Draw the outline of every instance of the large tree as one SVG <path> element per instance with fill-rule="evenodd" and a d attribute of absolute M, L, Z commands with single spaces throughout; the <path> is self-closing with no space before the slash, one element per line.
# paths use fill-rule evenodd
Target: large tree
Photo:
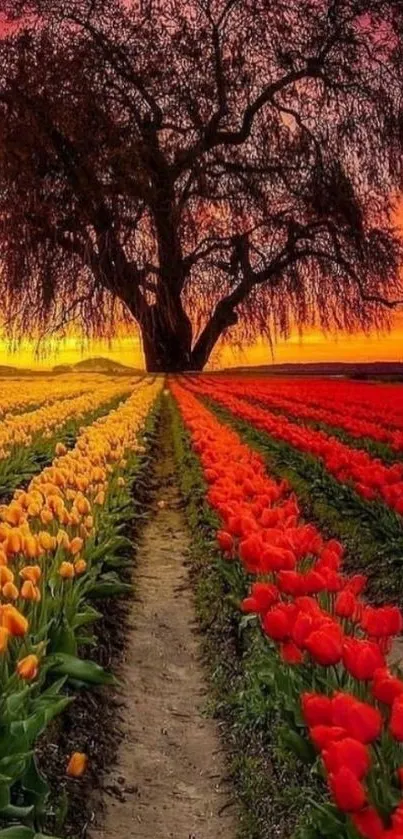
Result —
<path fill-rule="evenodd" d="M 401 0 L 97 0 L 0 0 L 0 15 L 13 24 L 4 30 L 0 46 L 0 287 L 4 320 L 10 331 L 27 334 L 55 329 L 78 317 L 89 332 L 103 333 L 125 314 L 135 319 L 141 332 L 147 367 L 150 371 L 202 369 L 220 336 L 231 334 L 244 341 L 261 332 L 272 338 L 315 321 L 326 327 L 353 329 L 383 324 L 401 292 L 399 281 L 400 246 L 390 207 L 402 188 L 403 111 L 403 5 Z"/>

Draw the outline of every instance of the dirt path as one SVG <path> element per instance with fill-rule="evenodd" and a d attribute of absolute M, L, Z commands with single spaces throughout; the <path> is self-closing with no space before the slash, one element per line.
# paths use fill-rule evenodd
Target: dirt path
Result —
<path fill-rule="evenodd" d="M 158 466 L 159 499 L 165 501 L 163 509 L 156 504 L 139 546 L 137 569 L 135 573 L 136 600 L 133 604 L 130 634 L 121 679 L 122 716 L 119 725 L 125 733 L 113 773 L 104 779 L 103 790 L 105 809 L 103 825 L 91 833 L 92 839 L 216 839 L 235 839 L 236 831 L 234 808 L 225 779 L 225 766 L 218 733 L 214 722 L 203 715 L 206 698 L 204 675 L 199 660 L 200 653 L 190 586 L 186 566 L 189 537 L 174 477 L 174 466 L 167 433 L 165 433 Z"/>

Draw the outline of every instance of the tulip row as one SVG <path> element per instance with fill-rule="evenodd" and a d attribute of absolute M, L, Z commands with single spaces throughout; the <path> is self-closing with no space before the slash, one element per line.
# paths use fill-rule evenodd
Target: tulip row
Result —
<path fill-rule="evenodd" d="M 126 401 L 82 430 L 73 449 L 67 451 L 63 444 L 57 444 L 54 462 L 32 479 L 27 489 L 16 491 L 11 502 L 0 507 L 0 680 L 1 688 L 0 721 L 0 818 L 18 815 L 18 808 L 10 805 L 16 781 L 22 789 L 37 790 L 39 810 L 43 807 L 43 779 L 39 778 L 32 756 L 32 747 L 37 737 L 55 715 L 60 713 L 71 700 L 60 693 L 67 677 L 78 683 L 105 684 L 113 678 L 95 663 L 77 657 L 78 635 L 100 615 L 87 603 L 89 598 L 117 594 L 127 589 L 116 573 L 107 569 L 118 567 L 118 553 L 125 541 L 115 524 L 127 504 L 126 477 L 136 475 L 144 447 L 139 437 L 160 390 L 160 383 L 144 380 Z"/>
<path fill-rule="evenodd" d="M 388 445 L 396 452 L 403 452 L 403 430 L 390 429 L 375 419 L 371 420 L 355 416 L 348 405 L 339 405 L 336 401 L 331 408 L 318 404 L 310 404 L 298 398 L 298 387 L 295 395 L 291 392 L 284 395 L 280 387 L 272 379 L 264 378 L 256 379 L 248 378 L 248 400 L 255 400 L 263 405 L 276 409 L 290 417 L 341 429 L 355 438 L 364 438 Z M 238 380 L 232 378 L 228 383 L 236 385 L 240 394 L 244 393 L 244 385 Z M 223 384 L 228 380 L 221 378 L 219 382 Z M 332 385 L 330 381 L 328 389 L 332 390 Z"/>
<path fill-rule="evenodd" d="M 285 442 L 298 450 L 316 457 L 323 462 L 329 473 L 342 483 L 350 484 L 360 496 L 367 500 L 380 500 L 400 515 L 403 515 L 403 463 L 398 463 L 388 466 L 377 458 L 373 458 L 365 451 L 350 447 L 322 431 L 314 430 L 295 423 L 284 417 L 250 403 L 238 395 L 245 390 L 234 382 L 221 385 L 217 382 L 212 383 L 200 377 L 196 382 L 188 382 L 188 386 L 193 392 L 211 397 L 241 419 L 274 438 Z"/>
<path fill-rule="evenodd" d="M 248 378 L 248 383 L 253 382 L 264 384 L 265 391 L 278 394 L 298 403 L 334 411 L 337 415 L 341 414 L 380 425 L 384 429 L 388 428 L 403 431 L 403 393 L 400 385 L 382 385 L 373 383 L 353 382 L 341 379 L 320 379 L 316 378 L 304 379 L 299 378 L 291 379 L 280 377 L 266 377 Z"/>
<path fill-rule="evenodd" d="M 47 403 L 35 410 L 7 416 L 0 425 L 0 460 L 8 457 L 11 449 L 18 446 L 28 447 L 36 434 L 44 438 L 49 438 L 63 426 L 69 418 L 79 419 L 103 404 L 109 402 L 118 397 L 128 395 L 133 388 L 135 380 L 131 379 L 118 380 L 114 379 L 109 379 L 98 384 L 97 388 L 74 397 L 65 394 L 64 398 L 52 404 Z"/>
<path fill-rule="evenodd" d="M 334 539 L 325 539 L 316 527 L 301 520 L 297 499 L 291 494 L 286 481 L 276 482 L 267 476 L 261 457 L 246 446 L 232 429 L 223 425 L 186 389 L 174 382 L 171 386 L 208 485 L 207 500 L 221 520 L 222 528 L 217 534 L 218 544 L 230 562 L 240 561 L 247 575 L 258 578 L 242 604 L 243 612 L 257 615 L 263 633 L 272 651 L 271 662 L 277 690 L 287 698 L 283 703 L 288 725 L 294 728 L 290 743 L 298 753 L 311 760 L 326 779 L 332 803 L 317 807 L 315 836 L 372 839 L 403 839 L 403 798 L 401 792 L 403 775 L 403 680 L 388 668 L 387 657 L 394 636 L 402 631 L 403 619 L 397 607 L 372 608 L 361 599 L 366 580 L 362 575 L 348 576 L 342 572 L 343 546 Z"/>
<path fill-rule="evenodd" d="M 50 404 L 64 398 L 70 398 L 95 389 L 104 381 L 104 376 L 86 375 L 83 381 L 82 375 L 72 374 L 65 375 L 55 378 L 44 375 L 39 378 L 15 379 L 3 380 L 0 384 L 0 417 L 2 418 L 10 414 L 28 410 L 32 406 L 38 407 L 45 404 Z"/>

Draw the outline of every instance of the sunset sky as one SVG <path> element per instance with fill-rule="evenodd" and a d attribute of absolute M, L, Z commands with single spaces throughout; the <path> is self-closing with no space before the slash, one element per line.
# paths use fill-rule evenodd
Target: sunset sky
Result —
<path fill-rule="evenodd" d="M 282 341 L 276 346 L 273 360 L 266 342 L 258 341 L 251 347 L 246 347 L 242 351 L 227 346 L 220 349 L 213 359 L 212 366 L 223 366 L 272 363 L 297 362 L 343 361 L 347 362 L 386 361 L 403 361 L 403 311 L 396 316 L 394 328 L 389 334 L 367 337 L 361 333 L 353 336 L 326 337 L 318 330 L 307 330 L 301 343 L 297 334 L 293 334 L 288 341 Z M 139 339 L 135 336 L 117 338 L 110 344 L 100 341 L 82 346 L 81 339 L 72 337 L 63 341 L 57 340 L 47 346 L 45 356 L 39 359 L 35 357 L 35 345 L 24 342 L 18 352 L 9 352 L 5 342 L 0 342 L 0 364 L 10 364 L 21 367 L 26 366 L 45 369 L 61 363 L 73 363 L 83 358 L 102 355 L 134 366 L 144 366 Z"/>

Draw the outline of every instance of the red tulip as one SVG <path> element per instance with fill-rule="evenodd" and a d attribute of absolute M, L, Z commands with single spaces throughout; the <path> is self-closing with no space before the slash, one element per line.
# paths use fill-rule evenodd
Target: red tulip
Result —
<path fill-rule="evenodd" d="M 303 654 L 293 641 L 288 641 L 281 644 L 280 647 L 280 654 L 282 658 L 286 663 L 293 664 L 300 664 L 303 660 Z"/>
<path fill-rule="evenodd" d="M 393 702 L 392 707 L 390 721 L 389 726 L 389 730 L 393 737 L 399 742 L 403 742 L 403 695 L 399 695 Z"/>
<path fill-rule="evenodd" d="M 285 594 L 295 597 L 304 593 L 304 575 L 301 574 L 295 571 L 289 571 L 283 570 L 278 573 L 277 582 L 279 589 Z"/>
<path fill-rule="evenodd" d="M 233 537 L 228 533 L 224 531 L 218 531 L 216 535 L 219 546 L 221 551 L 226 552 L 232 552 L 234 543 Z"/>
<path fill-rule="evenodd" d="M 395 699 L 399 696 L 403 694 L 403 682 L 399 679 L 391 675 L 386 668 L 382 668 L 374 673 L 374 680 L 372 686 L 372 695 L 380 702 L 382 702 L 388 705 L 392 705 Z"/>
<path fill-rule="evenodd" d="M 353 593 L 357 596 L 362 593 L 365 588 L 367 581 L 367 576 L 360 574 L 356 574 L 351 577 L 347 582 L 345 588 Z"/>
<path fill-rule="evenodd" d="M 352 591 L 345 589 L 338 594 L 335 604 L 335 614 L 339 617 L 344 618 L 353 619 L 357 611 L 358 603 L 356 596 Z"/>
<path fill-rule="evenodd" d="M 241 607 L 244 612 L 249 612 L 261 614 L 265 614 L 279 599 L 279 593 L 277 587 L 271 584 L 257 582 L 252 585 L 250 595 L 242 601 Z"/>
<path fill-rule="evenodd" d="M 368 680 L 372 679 L 376 670 L 383 667 L 385 663 L 384 658 L 377 644 L 372 642 L 353 638 L 349 638 L 344 641 L 343 648 L 343 662 L 346 669 L 353 677 L 359 680 Z"/>
<path fill-rule="evenodd" d="M 326 581 L 324 576 L 315 570 L 310 570 L 305 575 L 305 590 L 307 594 L 314 594 L 326 590 Z"/>
<path fill-rule="evenodd" d="M 361 810 L 364 806 L 366 802 L 366 796 L 364 788 L 351 770 L 346 766 L 344 766 L 335 773 L 329 776 L 329 784 L 331 792 L 338 807 L 344 812 L 355 812 Z"/>
<path fill-rule="evenodd" d="M 319 724 L 310 729 L 310 736 L 315 746 L 319 752 L 321 752 L 328 747 L 330 743 L 343 739 L 347 736 L 347 732 L 343 727 L 330 725 Z"/>
<path fill-rule="evenodd" d="M 323 751 L 322 757 L 328 773 L 337 773 L 343 766 L 347 766 L 353 773 L 356 778 L 360 780 L 366 775 L 370 767 L 370 758 L 368 748 L 361 742 L 350 737 L 330 743 L 327 748 Z"/>
<path fill-rule="evenodd" d="M 403 621 L 401 612 L 397 607 L 389 606 L 380 608 L 366 607 L 363 614 L 361 623 L 368 635 L 377 638 L 384 638 L 390 636 L 399 634 L 403 627 Z"/>
<path fill-rule="evenodd" d="M 350 736 L 366 744 L 371 742 L 380 736 L 382 728 L 382 719 L 381 715 L 377 709 L 363 702 L 361 702 L 351 695 L 339 692 L 332 698 L 332 721 L 333 725 L 340 726 L 344 728 Z"/>
<path fill-rule="evenodd" d="M 384 827 L 380 817 L 374 808 L 370 807 L 366 807 L 366 808 L 358 812 L 351 814 L 351 818 L 360 835 L 365 839 L 383 839 L 384 835 Z"/>
<path fill-rule="evenodd" d="M 305 639 L 305 646 L 314 660 L 316 662 L 322 666 L 328 666 L 337 664 L 340 660 L 342 656 L 342 633 L 339 627 L 333 624 L 328 624 L 319 629 L 314 631 Z"/>
<path fill-rule="evenodd" d="M 263 630 L 270 638 L 276 641 L 285 641 L 290 637 L 291 625 L 289 616 L 281 609 L 277 607 L 267 612 L 263 620 Z"/>
<path fill-rule="evenodd" d="M 403 834 L 403 809 L 402 802 L 400 802 L 397 807 L 396 807 L 391 819 L 392 823 L 392 827 L 398 835 L 399 831 Z"/>
<path fill-rule="evenodd" d="M 239 555 L 249 573 L 259 573 L 261 566 L 261 560 L 264 549 L 263 542 L 260 535 L 253 533 L 239 543 Z"/>
<path fill-rule="evenodd" d="M 344 585 L 344 581 L 340 574 L 326 566 L 320 568 L 320 575 L 324 578 L 327 592 L 334 593 L 340 592 Z"/>
<path fill-rule="evenodd" d="M 331 725 L 332 719 L 332 702 L 330 698 L 321 694 L 311 693 L 304 693 L 302 696 L 302 711 L 305 722 L 311 728 L 318 725 Z"/>
<path fill-rule="evenodd" d="M 284 548 L 265 545 L 264 551 L 261 560 L 262 573 L 267 573 L 284 570 L 294 570 L 296 563 L 296 558 L 293 552 Z"/>

